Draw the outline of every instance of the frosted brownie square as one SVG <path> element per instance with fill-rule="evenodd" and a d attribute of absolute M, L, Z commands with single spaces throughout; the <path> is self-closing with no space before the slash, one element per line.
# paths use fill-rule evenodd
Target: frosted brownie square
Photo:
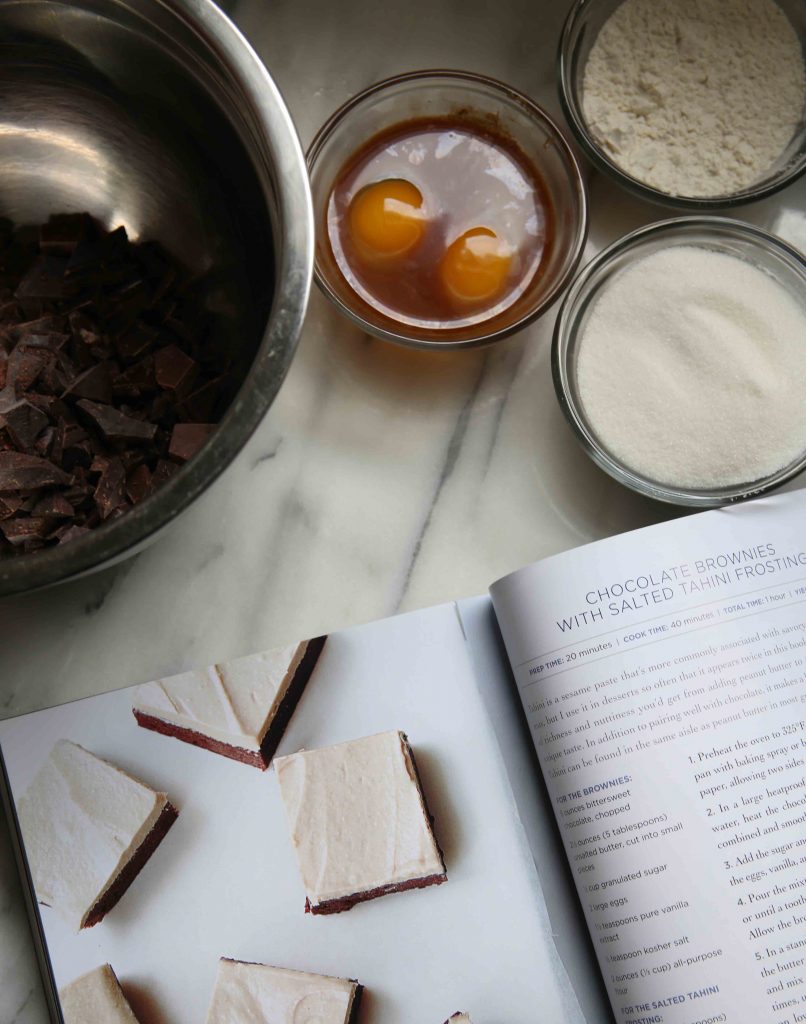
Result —
<path fill-rule="evenodd" d="M 144 727 L 264 770 L 267 768 L 314 668 L 327 637 L 320 637 L 309 641 L 248 656 L 144 684 L 136 689 L 133 711 L 138 723 Z"/>
<path fill-rule="evenodd" d="M 70 741 L 60 740 L 18 804 L 18 817 L 38 902 L 56 909 L 77 931 L 97 924 L 124 894 L 177 818 L 177 812 L 164 793 L 156 791 L 120 769 Z"/>
<path fill-rule="evenodd" d="M 443 857 L 435 839 L 409 743 L 403 732 L 391 731 L 325 748 L 306 751 L 275 759 L 275 768 L 306 895 L 306 911 L 317 915 L 349 910 L 353 905 L 385 894 L 442 883 L 447 879 Z"/>
<path fill-rule="evenodd" d="M 206 1024 L 298 1024 L 309 1021 L 318 1024 L 353 1024 L 363 988 L 354 981 L 221 958 L 219 969 Z"/>
<path fill-rule="evenodd" d="M 468 1014 L 464 1012 L 456 1012 L 444 1024 L 461 1024 L 472 1024 L 471 1020 Z"/>
<path fill-rule="evenodd" d="M 85 974 L 59 991 L 59 998 L 65 1024 L 139 1024 L 120 987 L 117 977 L 109 964 L 105 964 Z"/>

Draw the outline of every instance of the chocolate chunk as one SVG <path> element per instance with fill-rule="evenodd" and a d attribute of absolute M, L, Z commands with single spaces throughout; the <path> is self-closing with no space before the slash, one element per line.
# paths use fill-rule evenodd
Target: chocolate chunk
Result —
<path fill-rule="evenodd" d="M 7 330 L 13 342 L 24 342 L 38 345 L 38 347 L 49 347 L 45 344 L 31 340 L 42 337 L 47 338 L 51 335 L 65 335 L 65 322 L 64 317 L 50 314 L 46 314 L 34 319 L 17 323 Z"/>
<path fill-rule="evenodd" d="M 30 402 L 23 399 L 6 409 L 0 418 L 0 422 L 4 422 L 8 434 L 17 446 L 25 451 L 32 449 L 40 432 L 49 425 L 49 419 L 47 415 Z"/>
<path fill-rule="evenodd" d="M 119 458 L 111 458 L 102 473 L 94 493 L 94 499 L 102 519 L 107 519 L 113 511 L 125 502 L 124 489 L 126 480 L 124 468 Z"/>
<path fill-rule="evenodd" d="M 14 386 L 19 394 L 30 389 L 52 357 L 46 349 L 30 348 L 26 345 L 20 344 L 14 350 L 8 358 L 7 369 L 7 381 L 6 386 Z"/>
<path fill-rule="evenodd" d="M 169 448 L 169 455 L 180 461 L 186 461 L 193 457 L 204 444 L 216 428 L 214 424 L 198 423 L 179 423 L 173 428 Z"/>
<path fill-rule="evenodd" d="M 72 379 L 65 390 L 63 397 L 70 397 L 86 399 L 101 403 L 110 403 L 112 399 L 112 380 L 108 364 L 105 361 L 92 366 Z"/>
<path fill-rule="evenodd" d="M 124 362 L 130 363 L 139 359 L 153 348 L 158 338 L 156 329 L 144 323 L 138 321 L 121 334 L 116 337 L 114 342 L 117 353 Z"/>
<path fill-rule="evenodd" d="M 193 422 L 207 422 L 211 421 L 225 385 L 225 377 L 221 376 L 215 378 L 189 394 L 181 403 L 180 409 L 184 417 Z"/>
<path fill-rule="evenodd" d="M 159 386 L 179 396 L 189 393 L 196 378 L 198 371 L 198 364 L 176 345 L 172 344 L 158 350 L 154 356 L 155 373 L 157 382 Z"/>
<path fill-rule="evenodd" d="M 27 516 L 14 519 L 10 519 L 0 522 L 0 530 L 11 545 L 18 546 L 24 545 L 29 548 L 29 541 L 45 540 L 53 525 L 52 520 L 46 517 Z"/>
<path fill-rule="evenodd" d="M 126 230 L 122 226 L 105 235 L 96 234 L 80 241 L 75 248 L 68 262 L 65 273 L 68 280 L 80 280 L 87 283 L 100 282 L 102 277 L 108 279 L 111 265 L 126 258 L 128 250 L 128 242 Z"/>
<path fill-rule="evenodd" d="M 106 440 L 115 441 L 142 443 L 153 442 L 157 429 L 156 425 L 131 417 L 109 405 L 105 405 L 86 400 L 82 400 L 77 403 L 77 408 L 84 412 L 101 432 Z"/>
<path fill-rule="evenodd" d="M 104 305 L 108 327 L 113 332 L 123 332 L 133 325 L 152 304 L 152 293 L 147 283 L 141 279 L 134 279 L 107 295 L 104 300 Z"/>
<path fill-rule="evenodd" d="M 84 469 L 88 469 L 91 465 L 94 456 L 93 445 L 89 439 L 82 439 L 84 440 L 75 441 L 64 445 L 61 463 L 64 469 L 70 471 L 74 471 L 79 468 Z"/>
<path fill-rule="evenodd" d="M 177 470 L 177 465 L 166 460 L 160 459 L 157 464 L 152 476 L 151 483 L 151 493 L 159 489 L 160 486 L 168 481 L 174 474 Z"/>
<path fill-rule="evenodd" d="M 57 536 L 59 544 L 67 543 L 87 534 L 91 531 L 87 526 L 73 525 Z"/>
<path fill-rule="evenodd" d="M 12 492 L 30 492 L 41 488 L 71 484 L 71 478 L 51 462 L 38 456 L 12 451 L 0 451 L 0 494 Z"/>
<path fill-rule="evenodd" d="M 51 425 L 45 428 L 40 434 L 35 443 L 35 453 L 44 458 L 48 458 L 52 455 L 56 433 L 56 427 Z"/>
<path fill-rule="evenodd" d="M 83 481 L 73 485 L 64 492 L 64 498 L 70 503 L 74 510 L 78 510 L 87 506 L 90 502 L 93 489 Z"/>
<path fill-rule="evenodd" d="M 40 227 L 39 247 L 43 252 L 65 255 L 71 255 L 78 244 L 92 233 L 92 221 L 86 213 L 53 215 L 49 218 L 48 222 Z"/>
<path fill-rule="evenodd" d="M 128 475 L 126 483 L 126 493 L 132 503 L 137 504 L 144 499 L 151 493 L 152 485 L 152 474 L 146 465 L 142 464 L 133 469 Z"/>
<path fill-rule="evenodd" d="M 113 377 L 112 386 L 114 396 L 118 398 L 138 398 L 143 395 L 153 392 L 157 388 L 153 356 L 148 355 Z"/>
<path fill-rule="evenodd" d="M 65 282 L 64 277 L 67 264 L 67 259 L 61 256 L 42 254 L 33 264 L 17 286 L 15 293 L 15 297 L 25 308 L 30 300 L 58 300 L 63 298 L 65 294 Z"/>
<path fill-rule="evenodd" d="M 73 506 L 59 493 L 55 491 L 46 494 L 38 499 L 31 512 L 31 516 L 36 516 L 62 518 L 72 518 L 74 514 Z"/>
<path fill-rule="evenodd" d="M 15 514 L 21 507 L 23 503 L 23 498 L 19 495 L 7 495 L 0 498 L 0 520 L 9 518 Z"/>

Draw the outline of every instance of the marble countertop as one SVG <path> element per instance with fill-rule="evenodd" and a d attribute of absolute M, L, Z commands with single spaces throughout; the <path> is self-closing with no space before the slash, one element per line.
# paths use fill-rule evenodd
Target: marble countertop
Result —
<path fill-rule="evenodd" d="M 554 396 L 548 360 L 554 310 L 522 333 L 492 349 L 447 354 L 409 351 L 369 338 L 339 317 L 315 291 L 295 362 L 270 414 L 237 460 L 211 490 L 153 547 L 118 567 L 43 593 L 0 602 L 0 718 L 308 635 L 483 591 L 504 572 L 551 553 L 676 514 L 618 486 L 591 464 L 567 427 Z M 284 93 L 305 145 L 326 116 L 350 95 L 382 77 L 414 68 L 455 67 L 493 75 L 527 92 L 561 120 L 554 81 L 554 51 L 569 0 L 436 0 L 411 0 L 394 11 L 374 0 L 238 0 L 225 6 L 262 56 Z M 47 1017 L 5 828 L 0 820 L 0 1024 L 44 1024 Z M 669 215 L 666 210 L 635 200 L 587 167 L 592 215 L 586 259 L 625 231 Z M 779 196 L 736 213 L 806 249 L 806 178 Z"/>

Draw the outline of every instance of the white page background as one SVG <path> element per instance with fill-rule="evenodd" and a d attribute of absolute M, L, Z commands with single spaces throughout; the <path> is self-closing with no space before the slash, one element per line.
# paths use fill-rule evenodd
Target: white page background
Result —
<path fill-rule="evenodd" d="M 180 810 L 179 819 L 119 904 L 101 924 L 76 936 L 49 907 L 41 911 L 58 986 L 105 961 L 112 963 L 143 1024 L 199 1024 L 204 1020 L 220 955 L 358 979 L 366 988 L 360 1024 L 440 1024 L 457 1009 L 470 1011 L 475 1024 L 557 1024 L 584 1020 L 553 944 L 537 875 L 517 814 L 493 730 L 477 688 L 454 606 L 448 605 L 331 635 L 279 750 L 283 753 L 329 744 L 389 729 L 402 729 L 410 737 L 450 879 L 442 886 L 381 898 L 329 918 L 304 915 L 304 897 L 273 772 L 266 773 L 137 727 L 131 712 L 131 692 L 120 691 L 0 723 L 0 738 L 14 794 L 23 792 L 58 738 L 70 738 L 168 793 Z"/>

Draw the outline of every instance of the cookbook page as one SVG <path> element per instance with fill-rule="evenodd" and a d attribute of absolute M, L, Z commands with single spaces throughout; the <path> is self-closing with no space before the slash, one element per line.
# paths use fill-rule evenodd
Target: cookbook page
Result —
<path fill-rule="evenodd" d="M 682 519 L 593 544 L 531 566 L 496 583 L 490 592 L 616 1019 L 634 1024 L 745 1024 L 749 1021 L 790 1024 L 806 1021 L 806 492 L 800 491 Z"/>
<path fill-rule="evenodd" d="M 139 726 L 131 710 L 136 697 L 131 687 L 0 723 L 0 747 L 29 855 L 49 823 L 19 813 L 26 794 L 59 741 L 79 745 L 167 795 L 180 814 L 122 898 L 97 925 L 79 931 L 52 905 L 38 906 L 56 988 L 61 988 L 103 963 L 111 964 L 141 1024 L 197 1024 L 206 1017 L 221 956 L 358 980 L 366 987 L 359 1017 L 361 1024 L 440 1024 L 457 1010 L 467 1010 L 475 1024 L 533 1024 L 536 1004 L 552 1024 L 596 1024 L 584 1016 L 555 948 L 541 887 L 512 797 L 493 725 L 480 695 L 456 607 L 448 604 L 329 635 L 279 747 L 280 755 L 319 748 L 396 729 L 406 732 L 447 870 L 447 883 L 368 900 L 347 911 L 324 916 L 305 913 L 305 893 L 276 774 Z M 99 847 L 77 835 L 75 855 L 66 836 L 61 844 L 65 862 L 52 868 L 68 893 L 83 850 Z M 383 825 L 361 820 L 349 827 L 364 828 L 367 843 Z M 311 828 L 313 841 L 329 852 L 328 833 Z M 396 822 L 398 797 L 391 792 L 386 813 Z M 41 905 L 55 902 L 40 891 Z"/>

